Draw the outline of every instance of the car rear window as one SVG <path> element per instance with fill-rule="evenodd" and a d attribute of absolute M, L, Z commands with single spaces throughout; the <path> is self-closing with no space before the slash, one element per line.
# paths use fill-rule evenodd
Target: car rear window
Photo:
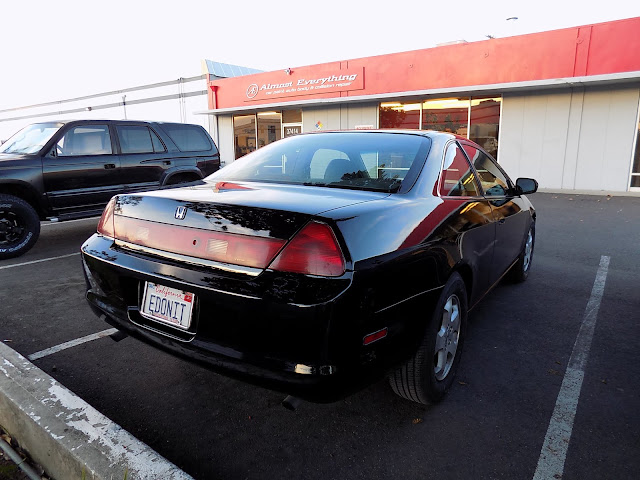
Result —
<path fill-rule="evenodd" d="M 201 127 L 196 125 L 178 124 L 163 124 L 162 128 L 176 145 L 180 151 L 187 152 L 206 151 L 211 150 L 212 144 L 206 131 Z"/>
<path fill-rule="evenodd" d="M 212 181 L 229 180 L 297 184 L 311 186 L 369 190 L 374 191 L 397 192 L 405 180 L 412 182 L 423 165 L 432 141 L 427 137 L 419 135 L 376 132 L 363 133 L 357 132 L 333 132 L 329 133 L 301 135 L 280 140 L 247 155 L 207 178 Z"/>

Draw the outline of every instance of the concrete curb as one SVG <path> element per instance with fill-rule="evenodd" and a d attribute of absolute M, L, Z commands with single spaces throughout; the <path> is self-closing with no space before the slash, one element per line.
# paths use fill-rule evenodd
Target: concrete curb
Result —
<path fill-rule="evenodd" d="M 0 423 L 45 470 L 52 478 L 60 480 L 120 480 L 126 478 L 134 480 L 143 479 L 194 480 L 190 476 L 96 410 L 8 346 L 0 342 Z"/>

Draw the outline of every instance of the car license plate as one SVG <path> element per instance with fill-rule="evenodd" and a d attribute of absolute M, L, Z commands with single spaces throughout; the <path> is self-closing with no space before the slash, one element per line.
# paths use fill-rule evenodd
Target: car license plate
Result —
<path fill-rule="evenodd" d="M 184 329 L 188 329 L 191 324 L 194 300 L 195 296 L 191 293 L 150 282 L 146 282 L 143 298 L 141 314 L 148 318 Z"/>

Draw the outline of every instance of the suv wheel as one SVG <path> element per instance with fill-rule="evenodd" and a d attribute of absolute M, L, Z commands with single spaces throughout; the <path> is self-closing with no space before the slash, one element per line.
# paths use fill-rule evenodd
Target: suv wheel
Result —
<path fill-rule="evenodd" d="M 37 240 L 40 232 L 40 221 L 37 213 L 31 205 L 25 201 L 17 197 L 10 195 L 0 195 L 0 260 L 16 257 L 25 253 L 34 246 Z"/>

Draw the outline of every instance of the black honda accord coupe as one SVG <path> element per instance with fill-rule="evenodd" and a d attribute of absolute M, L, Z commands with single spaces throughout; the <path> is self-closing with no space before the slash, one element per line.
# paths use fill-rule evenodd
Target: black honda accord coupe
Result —
<path fill-rule="evenodd" d="M 226 374 L 289 394 L 292 398 L 323 402 L 338 400 L 388 375 L 393 390 L 402 397 L 420 403 L 439 402 L 452 383 L 461 355 L 469 310 L 504 276 L 522 282 L 529 275 L 534 247 L 536 212 L 524 194 L 536 192 L 536 180 L 522 178 L 513 183 L 499 165 L 479 145 L 458 136 L 440 132 L 387 130 L 307 133 L 277 141 L 248 155 L 199 182 L 175 188 L 113 197 L 103 213 L 97 232 L 81 246 L 88 301 L 94 311 L 121 332 Z"/>

